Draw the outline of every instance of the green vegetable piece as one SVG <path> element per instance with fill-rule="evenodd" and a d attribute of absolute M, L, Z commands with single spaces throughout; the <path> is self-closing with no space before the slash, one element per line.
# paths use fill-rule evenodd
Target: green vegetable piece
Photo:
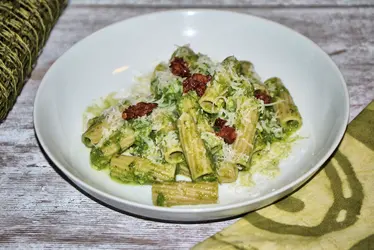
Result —
<path fill-rule="evenodd" d="M 198 56 L 189 46 L 185 45 L 184 46 L 178 47 L 174 52 L 171 57 L 170 61 L 173 60 L 174 57 L 178 57 L 183 58 L 183 60 L 190 66 L 188 67 L 193 67 L 193 66 L 196 62 L 198 60 Z"/>
<path fill-rule="evenodd" d="M 158 193 L 156 203 L 157 206 L 164 206 L 165 200 L 165 195 L 164 197 L 163 193 Z"/>
<path fill-rule="evenodd" d="M 241 75 L 248 76 L 252 76 L 254 72 L 254 68 L 252 63 L 248 61 L 240 61 L 239 64 L 239 72 Z"/>
<path fill-rule="evenodd" d="M 102 131 L 103 129 L 108 127 L 108 123 L 104 120 L 102 116 L 99 117 L 96 117 L 88 121 L 88 126 L 89 126 L 85 133 L 82 136 L 82 141 L 85 145 L 87 147 L 91 148 L 95 145 L 101 140 L 102 136 Z"/>
<path fill-rule="evenodd" d="M 97 148 L 93 148 L 90 153 L 90 158 L 91 166 L 96 169 L 99 170 L 100 170 L 104 169 L 108 167 L 110 162 L 110 157 L 104 155 L 102 151 L 101 150 Z"/>
<path fill-rule="evenodd" d="M 179 101 L 177 108 L 179 114 L 185 113 L 183 112 L 190 113 L 191 115 L 194 113 L 196 113 L 199 107 L 198 101 L 198 97 L 195 91 L 191 91 L 186 94 L 183 95 Z M 196 114 L 194 114 L 193 117 L 196 118 Z"/>

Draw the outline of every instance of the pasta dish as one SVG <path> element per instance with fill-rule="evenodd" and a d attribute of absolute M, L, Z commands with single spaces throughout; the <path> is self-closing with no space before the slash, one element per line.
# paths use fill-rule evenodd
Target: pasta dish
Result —
<path fill-rule="evenodd" d="M 275 77 L 262 81 L 255 71 L 251 62 L 239 60 L 232 55 L 220 62 L 215 62 L 206 55 L 194 52 L 188 45 L 177 48 L 168 62 L 163 62 L 157 65 L 145 86 L 150 91 L 142 95 L 134 93 L 127 98 L 116 99 L 99 114 L 87 122 L 87 128 L 82 136 L 82 141 L 90 150 L 90 163 L 97 170 L 107 170 L 111 178 L 122 183 L 131 184 L 152 185 L 152 196 L 153 204 L 159 206 L 192 205 L 218 203 L 218 184 L 236 182 L 241 174 L 250 173 L 258 165 L 278 165 L 280 159 L 287 157 L 291 135 L 302 126 L 302 118 L 288 90 L 279 78 Z M 184 180 L 178 180 L 177 176 L 184 176 Z"/>

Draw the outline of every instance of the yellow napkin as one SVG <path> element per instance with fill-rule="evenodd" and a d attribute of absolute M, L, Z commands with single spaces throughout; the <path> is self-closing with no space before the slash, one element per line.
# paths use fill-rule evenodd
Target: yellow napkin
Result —
<path fill-rule="evenodd" d="M 312 180 L 292 195 L 272 205 L 258 211 L 250 213 L 232 225 L 220 232 L 195 246 L 194 249 L 301 249 L 374 249 L 374 101 L 366 107 L 362 113 L 349 124 L 347 131 L 340 145 L 332 157 Z"/>

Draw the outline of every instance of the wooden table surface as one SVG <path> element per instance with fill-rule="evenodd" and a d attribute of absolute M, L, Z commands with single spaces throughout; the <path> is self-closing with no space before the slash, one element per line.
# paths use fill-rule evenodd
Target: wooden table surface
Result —
<path fill-rule="evenodd" d="M 330 54 L 342 72 L 348 85 L 350 96 L 351 120 L 374 98 L 374 0 L 278 0 L 274 1 L 260 0 L 199 0 L 195 1 L 181 0 L 72 0 L 70 4 L 54 29 L 33 73 L 19 97 L 15 106 L 5 121 L 0 124 L 0 248 L 79 248 L 83 247 L 105 249 L 121 248 L 134 249 L 186 249 L 233 223 L 236 219 L 219 222 L 200 224 L 172 224 L 140 219 L 121 213 L 96 202 L 71 185 L 62 176 L 60 172 L 47 161 L 36 140 L 33 125 L 33 103 L 36 92 L 41 80 L 51 64 L 74 44 L 91 33 L 112 23 L 138 15 L 168 9 L 174 9 L 183 7 L 227 9 L 259 16 L 278 22 L 298 31 L 314 41 Z"/>

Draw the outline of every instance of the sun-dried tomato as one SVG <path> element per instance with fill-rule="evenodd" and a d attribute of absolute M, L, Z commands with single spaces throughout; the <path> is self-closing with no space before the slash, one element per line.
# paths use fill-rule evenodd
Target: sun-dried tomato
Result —
<path fill-rule="evenodd" d="M 221 128 L 225 125 L 227 121 L 223 119 L 219 118 L 218 117 L 215 121 L 214 126 L 220 128 Z"/>
<path fill-rule="evenodd" d="M 204 94 L 207 87 L 207 83 L 211 80 L 211 76 L 210 75 L 206 75 L 195 73 L 190 77 L 184 80 L 183 83 L 183 92 L 186 93 L 190 91 L 195 90 L 198 95 L 198 96 L 202 96 Z"/>
<path fill-rule="evenodd" d="M 190 75 L 190 73 L 187 62 L 185 62 L 183 58 L 177 57 L 173 57 L 175 58 L 171 61 L 170 66 L 171 71 L 174 75 L 184 77 L 189 77 Z"/>
<path fill-rule="evenodd" d="M 237 136 L 235 129 L 235 128 L 228 126 L 224 126 L 215 134 L 218 136 L 222 137 L 226 143 L 231 144 L 234 142 Z"/>
<path fill-rule="evenodd" d="M 192 79 L 196 81 L 201 82 L 206 84 L 211 80 L 211 76 L 209 75 L 205 75 L 197 73 L 196 73 L 192 75 Z"/>
<path fill-rule="evenodd" d="M 127 108 L 122 114 L 122 118 L 126 120 L 132 119 L 150 114 L 155 107 L 159 106 L 155 103 L 150 103 L 140 102 L 135 105 L 132 105 Z"/>
<path fill-rule="evenodd" d="M 262 100 L 265 103 L 263 104 L 267 104 L 271 103 L 271 97 L 264 91 L 262 91 L 258 89 L 254 91 L 254 94 L 255 98 Z"/>

